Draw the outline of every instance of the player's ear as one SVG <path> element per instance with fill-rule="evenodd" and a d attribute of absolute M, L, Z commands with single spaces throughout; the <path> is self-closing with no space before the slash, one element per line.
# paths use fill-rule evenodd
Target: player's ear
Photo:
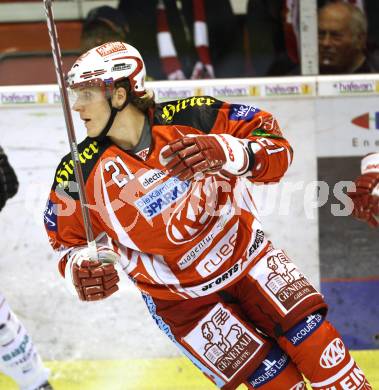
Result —
<path fill-rule="evenodd" d="M 120 108 L 123 106 L 127 99 L 127 90 L 123 87 L 118 87 L 114 90 L 112 98 L 112 105 L 116 108 Z"/>

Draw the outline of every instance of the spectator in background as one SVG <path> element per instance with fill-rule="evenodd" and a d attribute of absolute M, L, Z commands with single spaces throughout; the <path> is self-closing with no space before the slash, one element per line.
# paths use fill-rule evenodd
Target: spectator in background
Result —
<path fill-rule="evenodd" d="M 127 23 L 122 14 L 117 10 L 109 6 L 100 6 L 91 10 L 84 21 L 81 37 L 81 45 L 80 49 L 82 53 L 86 52 L 92 48 L 111 41 L 126 41 L 129 30 Z"/>
<path fill-rule="evenodd" d="M 247 8 L 246 23 L 248 35 L 248 41 L 247 56 L 251 65 L 250 76 L 283 76 L 289 74 L 300 74 L 298 49 L 299 43 L 299 30 L 298 28 L 299 4 L 297 0 L 249 0 Z"/>
<path fill-rule="evenodd" d="M 374 73 L 379 71 L 379 64 L 378 60 L 373 53 L 368 53 L 366 49 L 367 33 L 367 22 L 364 14 L 359 8 L 351 4 L 344 2 L 334 2 L 324 5 L 319 11 L 318 21 L 319 35 L 319 54 L 320 74 L 342 74 L 365 73 Z"/>
<path fill-rule="evenodd" d="M 377 72 L 379 68 L 378 44 L 379 30 L 376 20 L 379 15 L 379 2 L 375 0 L 355 0 L 353 5 L 352 0 L 317 0 L 320 18 L 319 23 L 324 25 L 320 29 L 320 61 L 321 73 L 368 73 Z M 299 0 L 249 0 L 248 4 L 246 21 L 249 41 L 248 50 L 248 57 L 252 65 L 251 76 L 264 76 L 297 75 L 301 74 L 299 61 L 300 53 L 299 8 Z M 350 67 L 352 58 L 357 61 L 358 65 Z"/>

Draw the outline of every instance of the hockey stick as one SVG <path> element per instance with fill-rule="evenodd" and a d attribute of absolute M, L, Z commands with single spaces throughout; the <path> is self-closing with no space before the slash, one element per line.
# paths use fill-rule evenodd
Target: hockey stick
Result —
<path fill-rule="evenodd" d="M 57 79 L 59 86 L 67 133 L 70 146 L 71 156 L 74 163 L 74 170 L 76 181 L 78 185 L 78 190 L 86 237 L 91 258 L 97 259 L 96 242 L 94 239 L 87 200 L 85 191 L 85 187 L 82 170 L 80 164 L 79 155 L 75 133 L 68 95 L 66 87 L 62 65 L 62 59 L 61 54 L 54 17 L 52 9 L 52 0 L 44 0 L 45 9 L 47 21 L 47 25 L 50 38 L 51 48 L 54 61 Z"/>

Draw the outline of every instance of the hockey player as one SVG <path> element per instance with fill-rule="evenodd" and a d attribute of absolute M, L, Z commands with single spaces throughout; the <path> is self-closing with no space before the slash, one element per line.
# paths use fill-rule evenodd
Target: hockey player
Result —
<path fill-rule="evenodd" d="M 197 367 L 221 389 L 233 389 L 243 382 L 250 388 L 275 389 L 305 389 L 302 373 L 311 381 L 314 389 L 342 389 L 349 385 L 371 390 L 363 373 L 357 366 L 334 327 L 326 319 L 327 306 L 320 294 L 281 249 L 275 249 L 262 230 L 252 196 L 252 183 L 270 183 L 279 181 L 292 161 L 292 150 L 273 115 L 254 107 L 224 103 L 210 96 L 198 96 L 157 104 L 144 86 L 145 70 L 144 63 L 138 51 L 127 43 L 111 42 L 92 49 L 77 60 L 68 75 L 68 86 L 77 95 L 73 108 L 84 122 L 88 136 L 79 146 L 79 156 L 83 171 L 93 230 L 98 242 L 97 259 L 89 256 L 71 157 L 67 155 L 59 164 L 45 212 L 46 227 L 52 247 L 62 252 L 58 268 L 69 285 L 74 287 L 81 300 L 90 301 L 106 298 L 117 291 L 119 278 L 114 263 L 118 262 L 140 290 L 150 312 L 157 325 Z"/>
<path fill-rule="evenodd" d="M 364 157 L 361 162 L 361 175 L 355 179 L 356 191 L 348 193 L 354 203 L 353 216 L 358 219 L 368 223 L 372 227 L 379 227 L 379 153 L 373 153 Z"/>
<path fill-rule="evenodd" d="M 13 378 L 19 386 L 21 390 L 52 390 L 51 386 L 48 382 L 49 370 L 43 364 L 30 336 L 15 314 L 10 308 L 1 292 L 0 294 L 0 371 Z M 3 208 L 7 200 L 16 194 L 18 187 L 18 181 L 16 175 L 7 158 L 2 148 L 0 146 L 0 210 Z"/>

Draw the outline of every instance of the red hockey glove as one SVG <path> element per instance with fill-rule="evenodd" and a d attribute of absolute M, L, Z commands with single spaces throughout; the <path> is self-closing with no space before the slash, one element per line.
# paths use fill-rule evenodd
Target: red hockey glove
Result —
<path fill-rule="evenodd" d="M 367 222 L 371 227 L 379 227 L 379 173 L 373 172 L 368 172 L 360 176 L 355 180 L 356 188 L 356 192 L 349 192 L 348 194 L 354 203 L 354 207 L 352 215 L 358 219 Z"/>
<path fill-rule="evenodd" d="M 118 289 L 117 283 L 120 281 L 116 270 L 113 264 L 119 259 L 119 255 L 109 248 L 101 247 L 97 249 L 98 255 L 98 260 L 91 260 L 88 255 L 88 248 L 86 247 L 75 251 L 68 259 L 66 266 L 65 275 L 66 280 L 72 282 L 80 299 L 86 301 L 92 301 L 104 299 L 115 293 Z"/>
<path fill-rule="evenodd" d="M 161 150 L 160 157 L 160 161 L 168 170 L 170 174 L 176 176 L 181 180 L 187 180 L 195 177 L 195 179 L 201 178 L 203 173 L 216 173 L 222 170 L 233 175 L 242 175 L 248 171 L 252 164 L 253 158 L 253 154 L 249 150 L 247 140 L 241 140 L 227 134 L 221 134 L 219 135 L 190 135 L 171 142 Z"/>

